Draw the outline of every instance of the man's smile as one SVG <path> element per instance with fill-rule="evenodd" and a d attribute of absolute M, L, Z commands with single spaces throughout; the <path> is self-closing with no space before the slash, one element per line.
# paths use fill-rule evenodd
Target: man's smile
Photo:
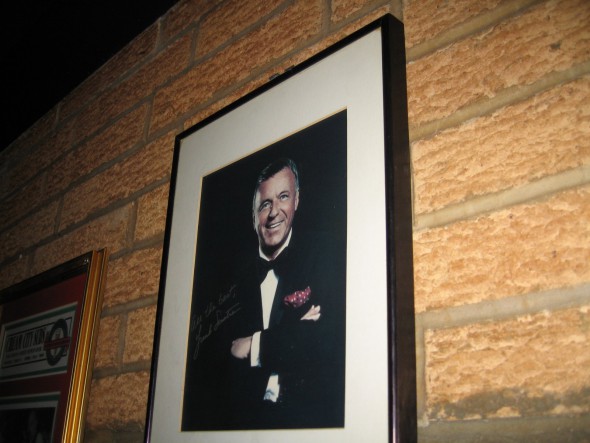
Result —
<path fill-rule="evenodd" d="M 260 183 L 253 202 L 253 214 L 254 228 L 258 236 L 260 248 L 267 257 L 274 258 L 273 254 L 280 250 L 290 234 L 293 220 L 298 204 L 299 196 L 294 172 L 286 165 L 275 174 Z"/>
<path fill-rule="evenodd" d="M 281 221 L 276 222 L 266 225 L 266 229 L 274 229 L 280 226 L 284 221 L 285 220 L 281 220 Z"/>

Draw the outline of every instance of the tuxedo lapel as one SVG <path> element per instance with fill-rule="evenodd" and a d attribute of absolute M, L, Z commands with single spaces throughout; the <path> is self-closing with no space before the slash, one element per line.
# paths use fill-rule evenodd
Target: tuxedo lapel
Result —
<path fill-rule="evenodd" d="M 277 287 L 273 301 L 270 318 L 270 325 L 273 326 L 280 324 L 283 316 L 282 298 L 281 294 L 283 294 L 284 278 L 279 278 Z"/>
<path fill-rule="evenodd" d="M 273 302 L 270 320 L 271 325 L 278 325 L 283 321 L 285 309 L 283 302 L 284 297 L 294 292 L 297 288 L 298 281 L 300 280 L 299 276 L 301 269 L 301 264 L 297 259 L 297 248 L 292 239 L 289 247 L 283 252 L 287 254 L 282 259 L 282 264 L 279 268 L 278 277 L 278 283 Z"/>
<path fill-rule="evenodd" d="M 241 316 L 244 320 L 245 324 L 244 327 L 247 332 L 245 335 L 251 335 L 254 331 L 259 331 L 263 329 L 263 321 L 262 304 L 260 286 L 256 270 L 256 266 L 252 266 L 252 271 L 248 273 L 243 282 L 243 293 L 245 297 L 241 299 Z"/>

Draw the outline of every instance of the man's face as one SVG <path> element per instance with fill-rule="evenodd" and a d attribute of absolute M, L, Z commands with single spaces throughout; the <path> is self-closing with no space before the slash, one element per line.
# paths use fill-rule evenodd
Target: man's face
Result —
<path fill-rule="evenodd" d="M 291 229 L 292 224 L 298 205 L 299 195 L 295 185 L 295 178 L 293 172 L 288 168 L 284 168 L 273 176 L 261 183 L 254 199 L 253 210 L 254 229 L 257 233 L 261 249 L 267 256 L 274 258 L 277 251 L 285 242 Z"/>

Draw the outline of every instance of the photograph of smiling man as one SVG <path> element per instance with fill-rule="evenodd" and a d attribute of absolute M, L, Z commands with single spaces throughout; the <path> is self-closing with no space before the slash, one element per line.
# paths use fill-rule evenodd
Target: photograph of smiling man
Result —
<path fill-rule="evenodd" d="M 346 158 L 346 111 L 342 111 L 204 177 L 200 199 L 194 288 L 192 299 L 183 404 L 182 431 L 206 430 L 332 428 L 344 426 L 345 387 L 346 232 L 347 219 Z"/>

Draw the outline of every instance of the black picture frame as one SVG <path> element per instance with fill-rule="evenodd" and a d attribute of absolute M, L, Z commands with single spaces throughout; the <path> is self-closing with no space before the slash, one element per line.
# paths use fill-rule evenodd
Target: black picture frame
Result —
<path fill-rule="evenodd" d="M 360 441 L 412 442 L 417 439 L 412 241 L 412 210 L 403 24 L 390 15 L 386 15 L 194 126 L 176 136 L 168 210 L 145 434 L 145 441 L 251 441 L 253 432 L 259 441 Z M 202 415 L 182 420 L 190 375 L 193 371 L 188 355 L 195 352 L 194 340 L 203 343 L 234 312 L 215 303 L 211 311 L 205 293 L 230 294 L 214 288 L 225 283 L 232 288 L 232 281 L 216 270 L 226 262 L 246 262 L 233 246 L 244 243 L 244 249 L 258 249 L 252 226 L 252 186 L 262 166 L 279 157 L 300 157 L 302 181 L 313 190 L 301 188 L 301 202 L 309 205 L 298 209 L 292 232 L 305 232 L 307 226 L 328 220 L 320 232 L 344 230 L 345 248 L 345 274 L 344 357 L 342 421 L 273 427 L 221 421 L 210 425 Z M 217 324 L 207 323 L 207 334 L 194 334 L 195 322 L 200 324 L 204 312 L 216 312 Z M 323 141 L 321 132 L 344 134 L 340 147 L 331 152 Z M 344 129 L 318 129 L 337 118 L 344 119 Z M 197 381 L 197 387 L 190 395 L 205 399 L 204 384 Z M 344 167 L 344 179 L 341 172 L 322 176 L 322 172 Z M 333 223 L 344 215 L 345 224 Z M 196 420 L 205 422 L 203 426 L 191 424 Z"/>

